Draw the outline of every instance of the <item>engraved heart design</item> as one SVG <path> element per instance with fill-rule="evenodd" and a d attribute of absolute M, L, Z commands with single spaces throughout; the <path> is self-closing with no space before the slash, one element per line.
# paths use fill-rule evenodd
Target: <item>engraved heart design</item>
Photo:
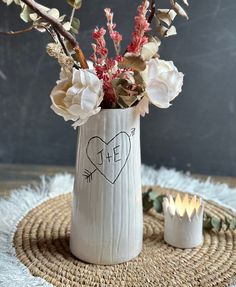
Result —
<path fill-rule="evenodd" d="M 122 131 L 115 136 L 110 140 L 106 143 L 104 140 L 97 136 L 92 137 L 89 141 L 87 145 L 86 152 L 87 156 L 90 161 L 105 179 L 109 181 L 112 184 L 114 184 L 120 175 L 126 164 L 128 160 L 130 154 L 131 146 L 131 142 L 130 137 L 127 133 Z"/>

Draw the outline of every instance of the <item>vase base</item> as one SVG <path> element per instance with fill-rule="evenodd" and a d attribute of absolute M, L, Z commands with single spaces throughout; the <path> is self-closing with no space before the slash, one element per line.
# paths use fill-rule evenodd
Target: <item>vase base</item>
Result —
<path fill-rule="evenodd" d="M 121 264 L 132 260 L 139 256 L 142 250 L 142 246 L 139 250 L 128 257 L 110 258 L 89 258 L 85 255 L 73 249 L 73 248 L 70 244 L 70 250 L 73 256 L 82 261 L 86 263 L 100 265 L 112 265 Z"/>

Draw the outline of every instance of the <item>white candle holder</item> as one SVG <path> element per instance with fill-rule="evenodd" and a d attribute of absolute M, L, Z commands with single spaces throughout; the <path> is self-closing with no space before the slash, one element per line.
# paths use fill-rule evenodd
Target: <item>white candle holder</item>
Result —
<path fill-rule="evenodd" d="M 203 212 L 204 208 L 202 199 L 195 196 L 191 198 L 186 194 L 183 198 L 178 194 L 174 200 L 172 196 L 168 196 L 168 197 L 164 199 L 163 204 L 165 220 L 164 229 L 164 238 L 165 242 L 175 247 L 180 248 L 194 248 L 202 244 L 203 240 Z"/>

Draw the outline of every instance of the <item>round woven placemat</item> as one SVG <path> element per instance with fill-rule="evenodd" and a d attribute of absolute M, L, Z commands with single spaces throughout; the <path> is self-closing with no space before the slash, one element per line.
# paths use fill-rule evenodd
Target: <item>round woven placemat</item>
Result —
<path fill-rule="evenodd" d="M 236 282 L 236 233 L 231 231 L 217 233 L 211 232 L 204 232 L 204 244 L 196 249 L 183 250 L 174 248 L 164 243 L 163 238 L 163 216 L 152 211 L 144 216 L 144 246 L 141 255 L 130 262 L 113 266 L 102 266 L 87 264 L 78 260 L 71 255 L 69 248 L 71 194 L 56 197 L 45 202 L 33 209 L 22 219 L 17 228 L 14 238 L 14 244 L 18 258 L 30 271 L 33 275 L 43 278 L 54 286 L 78 287 L 82 286 L 91 287 L 138 286 L 176 286 L 200 286 L 204 287 L 217 286 L 228 286 Z M 223 218 L 235 216 L 232 212 L 211 202 L 206 202 L 205 209 L 209 214 Z M 158 191 L 164 193 L 173 193 L 174 191 L 159 189 Z"/>

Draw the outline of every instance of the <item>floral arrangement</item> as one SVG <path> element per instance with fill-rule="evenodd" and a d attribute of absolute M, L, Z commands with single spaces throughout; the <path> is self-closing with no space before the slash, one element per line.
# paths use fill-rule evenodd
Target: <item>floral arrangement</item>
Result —
<path fill-rule="evenodd" d="M 92 62 L 88 63 L 76 38 L 79 28 L 79 19 L 75 17 L 75 12 L 81 8 L 82 0 L 66 0 L 72 7 L 72 13 L 69 19 L 54 8 L 49 8 L 41 5 L 33 0 L 2 0 L 8 5 L 14 3 L 21 8 L 20 18 L 31 25 L 24 30 L 12 32 L 0 32 L 6 34 L 15 35 L 35 29 L 41 32 L 48 31 L 54 42 L 47 45 L 47 53 L 58 61 L 61 67 L 60 78 L 51 93 L 52 108 L 55 113 L 63 117 L 66 121 L 71 120 L 75 128 L 85 123 L 92 116 L 98 113 L 103 109 L 122 109 L 133 107 L 143 116 L 149 112 L 149 103 L 161 108 L 167 108 L 171 105 L 171 101 L 178 96 L 182 89 L 184 75 L 175 66 L 173 62 L 161 59 L 158 53 L 162 38 L 176 35 L 176 29 L 172 24 L 177 14 L 189 19 L 185 11 L 177 1 L 169 0 L 169 7 L 165 9 L 156 9 L 155 0 L 149 1 L 143 0 L 138 8 L 130 44 L 121 52 L 122 36 L 117 30 L 117 26 L 113 21 L 114 15 L 110 8 L 105 8 L 106 27 L 96 27 L 93 32 L 92 54 L 90 58 Z M 114 45 L 115 57 L 111 58 L 106 44 L 107 36 L 109 36 Z M 187 0 L 182 0 L 184 4 L 188 5 Z"/>
<path fill-rule="evenodd" d="M 80 21 L 75 16 L 75 12 L 81 8 L 82 0 L 67 0 L 68 4 L 72 6 L 72 13 L 67 22 L 65 15 L 61 15 L 55 7 L 51 9 L 40 4 L 33 0 L 1 0 L 7 5 L 14 3 L 21 8 L 20 18 L 31 25 L 22 30 L 16 31 L 0 31 L 4 35 L 16 35 L 36 29 L 40 32 L 48 32 L 54 42 L 47 45 L 47 53 L 58 61 L 61 67 L 60 78 L 51 93 L 52 108 L 55 113 L 63 117 L 66 121 L 71 120 L 75 128 L 85 123 L 92 116 L 98 113 L 103 109 L 123 109 L 135 106 L 137 112 L 144 116 L 148 112 L 150 103 L 160 108 L 167 108 L 171 105 L 171 101 L 178 96 L 182 88 L 184 75 L 176 68 L 173 62 L 161 59 L 158 53 L 161 43 L 160 39 L 177 34 L 175 26 L 171 24 L 177 15 L 188 18 L 187 14 L 180 4 L 175 0 L 169 0 L 170 6 L 166 9 L 156 9 L 155 0 L 150 1 L 145 0 L 138 6 L 134 29 L 130 43 L 122 53 L 121 48 L 122 36 L 116 29 L 116 25 L 113 21 L 114 14 L 108 7 L 104 10 L 108 28 L 95 28 L 92 34 L 93 39 L 91 61 L 87 61 L 76 37 L 79 31 Z M 228 230 L 236 230 L 236 219 L 221 219 L 204 213 L 204 228 L 215 231 Z M 152 209 L 159 213 L 163 212 L 163 200 L 166 196 L 150 189 L 143 194 L 143 211 L 147 212 Z M 113 42 L 116 56 L 111 59 L 106 44 L 105 34 L 108 34 Z M 182 0 L 184 4 L 188 6 L 187 0 Z"/>

